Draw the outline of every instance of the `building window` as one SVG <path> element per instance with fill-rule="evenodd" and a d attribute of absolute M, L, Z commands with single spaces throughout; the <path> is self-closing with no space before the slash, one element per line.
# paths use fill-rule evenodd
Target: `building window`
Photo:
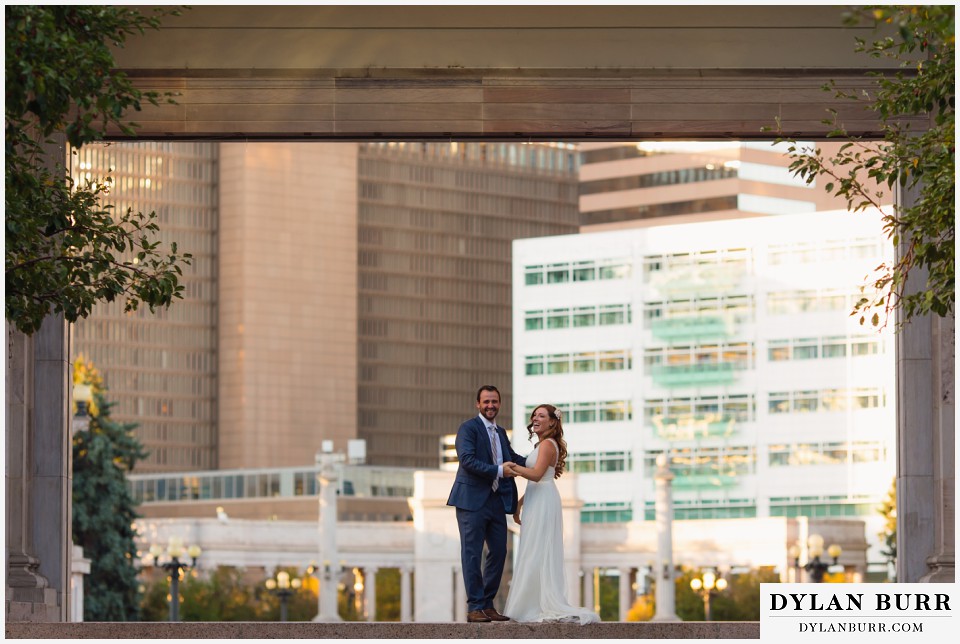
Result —
<path fill-rule="evenodd" d="M 573 315 L 573 327 L 590 327 L 596 325 L 597 314 L 595 308 L 591 307 L 578 307 Z"/>
<path fill-rule="evenodd" d="M 771 392 L 769 395 L 769 405 L 768 410 L 770 414 L 788 413 L 790 410 L 790 395 L 786 392 Z"/>
<path fill-rule="evenodd" d="M 631 368 L 631 357 L 628 351 L 615 351 L 599 353 L 588 352 L 576 354 L 553 354 L 546 357 L 546 371 L 543 370 L 543 356 L 526 356 L 525 361 L 525 374 L 531 376 L 547 374 L 580 373 L 589 373 L 597 371 L 608 371 L 627 370 Z"/>
<path fill-rule="evenodd" d="M 624 260 L 592 260 L 583 262 L 569 263 L 556 263 L 548 266 L 538 265 L 532 265 L 524 267 L 524 283 L 528 286 L 573 282 L 585 282 L 598 280 L 624 279 L 629 277 L 631 270 L 630 263 Z"/>
<path fill-rule="evenodd" d="M 570 323 L 569 310 L 567 309 L 561 309 L 559 310 L 552 310 L 548 312 L 547 319 L 547 328 L 551 329 L 568 328 Z"/>
<path fill-rule="evenodd" d="M 565 265 L 560 265 L 557 267 L 552 267 L 547 270 L 547 283 L 551 284 L 560 283 L 564 283 L 570 281 L 570 274 L 569 267 Z"/>
<path fill-rule="evenodd" d="M 581 354 L 573 358 L 573 371 L 576 373 L 584 373 L 596 371 L 596 360 L 594 354 Z"/>
<path fill-rule="evenodd" d="M 547 363 L 547 374 L 555 374 L 568 373 L 570 370 L 569 354 L 561 354 L 548 356 Z"/>
<path fill-rule="evenodd" d="M 544 278 L 542 268 L 542 266 L 530 266 L 525 269 L 525 285 L 538 285 L 544 283 Z"/>
<path fill-rule="evenodd" d="M 594 266 L 580 267 L 575 266 L 573 269 L 573 281 L 592 281 L 596 279 L 596 269 Z"/>
<path fill-rule="evenodd" d="M 598 324 L 607 326 L 629 324 L 632 318 L 630 304 L 614 304 L 610 305 L 552 309 L 546 312 L 546 324 L 544 324 L 544 311 L 536 310 L 526 311 L 524 317 L 525 331 L 532 331 L 561 329 L 573 327 L 578 328 L 592 327 Z"/>
<path fill-rule="evenodd" d="M 793 349 L 793 359 L 797 360 L 814 359 L 818 359 L 818 341 L 816 338 L 810 339 L 808 338 L 795 341 Z"/>
<path fill-rule="evenodd" d="M 800 391 L 795 394 L 793 402 L 793 412 L 817 412 L 819 405 L 819 396 L 817 391 Z"/>
<path fill-rule="evenodd" d="M 832 338 L 824 338 L 822 349 L 822 356 L 824 359 L 841 357 L 846 357 L 846 343 L 844 338 L 830 337 Z"/>
<path fill-rule="evenodd" d="M 825 389 L 821 395 L 822 407 L 824 411 L 845 411 L 847 407 L 846 403 L 847 401 L 846 391 L 839 389 Z"/>
<path fill-rule="evenodd" d="M 525 361 L 525 371 L 526 375 L 541 375 L 544 373 L 543 356 L 528 356 Z"/>

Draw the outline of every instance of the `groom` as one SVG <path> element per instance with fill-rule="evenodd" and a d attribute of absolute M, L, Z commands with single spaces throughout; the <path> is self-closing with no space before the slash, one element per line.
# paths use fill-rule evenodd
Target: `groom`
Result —
<path fill-rule="evenodd" d="M 476 404 L 479 414 L 461 424 L 456 437 L 456 448 L 459 464 L 454 484 L 446 505 L 455 506 L 461 541 L 462 572 L 468 603 L 467 622 L 510 621 L 494 609 L 493 602 L 499 587 L 507 551 L 507 527 L 506 516 L 515 513 L 519 501 L 513 473 L 504 470 L 504 464 L 521 461 L 525 458 L 513 452 L 504 430 L 494 422 L 501 405 L 499 390 L 491 385 L 484 385 L 478 391 Z M 484 541 L 487 545 L 488 554 L 481 573 L 481 560 Z"/>

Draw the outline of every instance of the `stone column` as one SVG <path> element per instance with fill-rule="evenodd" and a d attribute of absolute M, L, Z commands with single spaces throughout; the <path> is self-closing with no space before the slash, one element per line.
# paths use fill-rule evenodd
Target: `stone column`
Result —
<path fill-rule="evenodd" d="M 897 356 L 896 372 L 897 390 L 897 581 L 901 583 L 924 582 L 955 582 L 955 409 L 954 374 L 955 343 L 954 338 L 955 314 L 943 318 L 933 315 L 915 317 L 903 327 L 896 336 Z M 914 268 L 906 285 L 906 292 L 921 292 L 925 287 L 927 272 Z M 916 203 L 918 190 L 912 190 L 900 195 L 901 206 L 908 207 Z"/>
<path fill-rule="evenodd" d="M 453 568 L 454 599 L 453 614 L 453 621 L 458 622 L 465 622 L 467 610 L 466 602 L 467 602 L 465 585 L 461 569 L 458 565 Z"/>
<path fill-rule="evenodd" d="M 366 611 L 366 621 L 371 622 L 376 621 L 376 575 L 378 568 L 374 566 L 365 566 L 364 571 L 365 607 Z"/>
<path fill-rule="evenodd" d="M 34 397 L 34 435 L 36 442 L 33 456 L 35 504 L 32 518 L 33 533 L 40 562 L 39 571 L 58 593 L 58 621 L 67 621 L 69 617 L 69 592 L 71 575 L 72 527 L 72 475 L 71 410 L 72 378 L 70 358 L 70 328 L 61 315 L 47 316 L 37 336 L 35 348 Z"/>
<path fill-rule="evenodd" d="M 460 566 L 460 546 L 459 533 L 454 509 L 445 504 L 456 473 L 445 471 L 416 471 L 414 475 L 414 495 L 409 502 L 413 514 L 414 532 L 414 595 L 413 600 L 414 622 L 447 623 L 454 619 L 453 604 L 458 601 L 465 609 L 466 603 L 454 598 L 458 587 L 462 589 L 462 582 L 456 583 L 451 570 Z"/>
<path fill-rule="evenodd" d="M 593 610 L 597 610 L 596 603 L 594 597 L 594 578 L 595 570 L 591 567 L 583 568 L 583 607 Z"/>
<path fill-rule="evenodd" d="M 84 581 L 84 577 L 90 573 L 91 567 L 91 560 L 87 559 L 83 556 L 83 551 L 81 546 L 74 545 L 72 548 L 72 554 L 71 601 L 70 622 L 84 622 L 84 592 L 83 587 Z"/>
<path fill-rule="evenodd" d="M 556 482 L 562 501 L 562 516 L 564 555 L 564 579 L 566 583 L 566 595 L 571 605 L 582 606 L 581 600 L 580 571 L 582 563 L 582 531 L 581 514 L 584 503 L 579 494 L 578 477 L 576 473 L 565 472 L 563 477 Z"/>
<path fill-rule="evenodd" d="M 319 554 L 320 563 L 318 571 L 318 613 L 312 621 L 321 622 L 338 622 L 342 620 L 339 614 L 337 587 L 342 573 L 337 546 L 337 502 L 336 491 L 339 474 L 335 455 L 328 450 L 316 454 L 316 461 L 321 467 L 318 479 L 320 489 L 318 526 L 320 543 Z"/>
<path fill-rule="evenodd" d="M 673 514 L 671 486 L 674 476 L 668 466 L 668 457 L 662 453 L 657 459 L 657 468 L 655 476 L 655 513 L 658 538 L 658 547 L 656 569 L 656 612 L 652 621 L 680 621 L 675 611 L 675 599 L 674 566 L 672 558 L 672 528 Z"/>
<path fill-rule="evenodd" d="M 6 616 L 9 621 L 65 622 L 69 619 L 71 567 L 71 413 L 70 329 L 63 314 L 48 316 L 33 337 L 28 337 L 7 324 L 7 340 L 5 434 L 6 464 L 6 549 L 7 571 Z M 44 145 L 46 166 L 57 175 L 63 174 L 66 163 L 66 143 L 63 134 L 53 134 L 51 143 Z"/>
<path fill-rule="evenodd" d="M 401 582 L 400 580 L 400 615 L 401 622 L 412 622 L 411 589 L 411 571 L 409 566 L 404 565 L 400 567 Z"/>
<path fill-rule="evenodd" d="M 9 621 L 65 622 L 69 620 L 71 572 L 71 474 L 70 391 L 70 331 L 62 315 L 51 315 L 45 319 L 39 331 L 30 338 L 7 325 L 7 392 L 5 444 L 6 451 L 7 521 L 7 575 L 6 616 Z"/>
<path fill-rule="evenodd" d="M 619 567 L 619 622 L 626 622 L 627 614 L 632 605 L 631 568 L 623 567 Z"/>

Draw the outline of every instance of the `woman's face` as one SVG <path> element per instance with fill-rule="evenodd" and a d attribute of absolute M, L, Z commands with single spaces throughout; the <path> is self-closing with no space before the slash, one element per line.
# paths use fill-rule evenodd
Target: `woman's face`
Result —
<path fill-rule="evenodd" d="M 533 432 L 541 439 L 554 427 L 556 421 L 550 418 L 549 414 L 546 408 L 542 407 L 538 407 L 533 413 L 531 417 L 532 427 Z"/>

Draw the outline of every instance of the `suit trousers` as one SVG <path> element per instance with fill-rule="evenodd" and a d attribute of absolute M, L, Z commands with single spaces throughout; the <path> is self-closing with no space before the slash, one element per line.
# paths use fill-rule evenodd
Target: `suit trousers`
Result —
<path fill-rule="evenodd" d="M 469 611 L 493 608 L 493 602 L 499 588 L 504 567 L 507 549 L 507 525 L 504 505 L 500 495 L 491 491 L 482 508 L 474 512 L 457 507 L 456 514 L 460 533 L 462 572 Z M 481 568 L 483 544 L 486 543 L 488 551 L 486 560 Z"/>

